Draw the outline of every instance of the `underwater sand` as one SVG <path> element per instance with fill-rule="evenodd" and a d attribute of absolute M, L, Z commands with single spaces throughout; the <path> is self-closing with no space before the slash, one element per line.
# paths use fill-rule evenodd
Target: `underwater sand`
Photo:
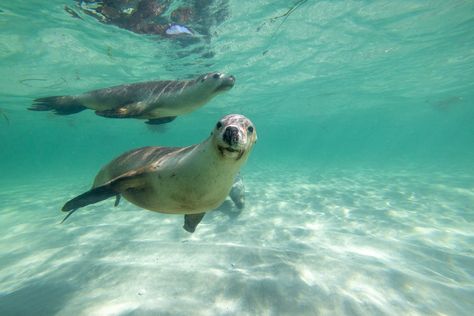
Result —
<path fill-rule="evenodd" d="M 474 308 L 474 252 L 472 247 L 474 240 L 473 215 L 468 206 L 474 204 L 474 178 L 460 174 L 418 173 L 411 171 L 374 172 L 370 170 L 292 173 L 269 169 L 244 175 L 247 194 L 246 207 L 240 214 L 229 200 L 215 212 L 208 213 L 193 235 L 181 229 L 183 217 L 144 211 L 123 200 L 115 209 L 111 199 L 80 210 L 61 225 L 62 213 L 58 210 L 66 200 L 90 185 L 84 176 L 83 186 L 51 179 L 28 184 L 1 188 L 0 199 L 5 204 L 0 215 L 0 315 L 7 315 L 248 315 L 403 315 L 468 315 Z"/>
<path fill-rule="evenodd" d="M 65 5 L 75 9 L 73 0 L 5 1 L 0 1 L 0 316 L 21 315 L 252 315 L 397 315 L 472 315 L 474 304 L 474 1 L 392 1 L 216 0 L 229 13 L 221 23 L 212 28 L 209 39 L 188 47 L 169 40 L 133 33 L 82 14 L 76 19 L 64 10 Z M 113 199 L 79 210 L 63 225 L 60 209 L 67 200 L 88 189 L 96 172 L 105 162 L 130 149 L 146 145 L 183 146 L 198 143 L 207 137 L 219 118 L 230 113 L 244 114 L 254 122 L 260 137 L 243 172 L 247 193 L 246 207 L 240 214 L 230 202 L 206 216 L 193 235 L 182 230 L 183 217 L 144 211 L 125 201 L 113 208 Z M 115 85 L 148 80 L 189 78 L 212 71 L 234 74 L 237 79 L 234 88 L 193 113 L 180 117 L 166 126 L 151 130 L 138 120 L 114 120 L 97 117 L 91 110 L 62 118 L 51 113 L 26 111 L 35 98 L 78 93 Z"/>

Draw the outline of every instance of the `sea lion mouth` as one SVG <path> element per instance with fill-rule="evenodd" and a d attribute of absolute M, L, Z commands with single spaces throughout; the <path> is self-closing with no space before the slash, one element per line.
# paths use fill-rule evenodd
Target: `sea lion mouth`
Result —
<path fill-rule="evenodd" d="M 236 160 L 240 159 L 244 153 L 246 151 L 243 149 L 235 149 L 231 147 L 226 147 L 219 145 L 218 144 L 218 149 L 222 156 L 226 156 L 226 152 L 233 156 L 234 153 L 238 153 L 238 155 L 236 158 Z"/>
<path fill-rule="evenodd" d="M 217 92 L 226 91 L 231 89 L 234 85 L 235 83 L 235 77 L 231 75 L 223 80 L 221 84 L 213 91 Z"/>

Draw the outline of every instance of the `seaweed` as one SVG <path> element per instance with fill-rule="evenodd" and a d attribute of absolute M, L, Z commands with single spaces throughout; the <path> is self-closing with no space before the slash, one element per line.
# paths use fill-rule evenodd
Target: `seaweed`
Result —
<path fill-rule="evenodd" d="M 83 20 L 81 16 L 78 16 L 80 15 L 68 6 L 66 5 L 65 4 L 64 9 L 65 11 L 71 15 L 71 17 Z"/>
<path fill-rule="evenodd" d="M 272 23 L 277 20 L 281 18 L 283 18 L 283 20 L 281 24 L 279 25 L 281 26 L 291 14 L 307 1 L 308 0 L 299 0 L 285 13 L 279 16 L 274 17 L 270 19 L 271 24 Z"/>
<path fill-rule="evenodd" d="M 291 14 L 293 13 L 304 4 L 308 1 L 306 0 L 298 0 L 283 14 L 270 18 L 269 20 L 264 22 L 257 28 L 257 32 L 259 32 L 263 27 L 269 23 L 273 23 L 280 19 L 282 19 L 281 23 L 279 24 L 273 32 L 270 38 L 271 41 L 283 25 Z M 265 55 L 268 51 L 268 49 L 267 49 L 261 54 Z"/>
<path fill-rule="evenodd" d="M 62 86 L 64 84 L 68 84 L 68 82 L 64 77 L 60 77 L 58 81 L 54 83 L 47 85 L 35 85 L 31 83 L 36 82 L 46 82 L 50 79 L 38 78 L 28 78 L 19 80 L 18 82 L 23 85 L 29 87 L 33 87 L 50 88 L 54 88 Z"/>
<path fill-rule="evenodd" d="M 5 112 L 1 109 L 0 110 L 0 116 L 4 117 L 3 118 L 7 123 L 7 125 L 10 125 L 10 121 L 8 117 Z"/>

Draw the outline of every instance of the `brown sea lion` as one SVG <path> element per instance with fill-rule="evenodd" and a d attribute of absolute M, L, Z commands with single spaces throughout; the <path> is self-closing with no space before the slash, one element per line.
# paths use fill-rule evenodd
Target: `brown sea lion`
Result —
<path fill-rule="evenodd" d="M 192 233 L 207 211 L 211 211 L 223 203 L 230 192 L 235 179 L 241 167 L 246 161 L 258 136 L 253 123 L 243 115 L 233 114 L 224 117 L 218 121 L 210 136 L 200 144 L 184 147 L 145 147 L 129 151 L 116 158 L 102 168 L 97 175 L 91 189 L 67 202 L 61 210 L 69 213 L 63 221 L 79 208 L 113 197 L 119 198 L 121 196 L 137 206 L 153 211 L 170 214 L 185 214 L 184 229 Z"/>

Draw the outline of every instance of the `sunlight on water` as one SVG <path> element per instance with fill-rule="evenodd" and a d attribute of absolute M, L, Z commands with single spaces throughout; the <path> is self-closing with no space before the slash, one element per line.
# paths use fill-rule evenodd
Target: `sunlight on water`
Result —
<path fill-rule="evenodd" d="M 382 176 L 371 170 L 322 174 L 277 173 L 272 170 L 253 173 L 245 179 L 248 192 L 247 208 L 239 215 L 228 202 L 218 210 L 207 215 L 195 234 L 191 235 L 181 230 L 182 216 L 163 215 L 141 210 L 127 203 L 111 210 L 111 199 L 78 212 L 64 225 L 57 224 L 61 217 L 58 208 L 74 188 L 70 185 L 62 187 L 53 182 L 45 184 L 57 193 L 53 200 L 45 186 L 26 186 L 10 191 L 3 189 L 2 200 L 10 199 L 2 213 L 2 226 L 10 228 L 2 235 L 1 248 L 10 255 L 2 257 L 1 281 L 6 310 L 14 310 L 15 294 L 31 287 L 41 289 L 38 300 L 55 300 L 55 289 L 60 287 L 67 306 L 58 302 L 51 307 L 64 314 L 115 314 L 173 310 L 177 314 L 195 312 L 200 314 L 233 313 L 368 313 L 398 314 L 403 313 L 426 313 L 463 314 L 467 306 L 472 306 L 472 251 L 470 246 L 474 237 L 472 219 L 468 206 L 474 203 L 473 189 L 458 182 L 462 175 L 445 176 L 412 172 L 391 172 Z M 31 192 L 35 192 L 35 199 L 27 199 Z M 44 312 L 51 311 L 44 307 L 35 307 Z M 266 178 L 266 185 L 262 187 L 260 180 Z M 467 184 L 474 179 L 464 177 Z M 204 300 L 213 304 L 199 304 Z"/>
<path fill-rule="evenodd" d="M 100 22 L 94 14 L 84 12 L 75 0 L 33 1 L 3 1 L 0 6 L 0 315 L 468 315 L 474 308 L 474 142 L 474 31 L 474 4 L 470 1 L 395 2 L 391 1 L 253 1 L 213 0 L 202 18 L 209 25 L 183 25 L 196 33 L 188 41 L 141 33 L 134 29 Z M 241 212 L 228 200 L 214 212 L 208 213 L 193 235 L 183 230 L 183 217 L 145 211 L 125 201 L 115 208 L 111 199 L 83 208 L 60 226 L 62 204 L 89 188 L 95 175 L 106 162 L 129 149 L 150 145 L 185 146 L 202 142 L 215 127 L 217 119 L 228 113 L 240 113 L 252 119 L 260 137 L 242 173 L 246 190 L 246 208 Z M 119 84 L 161 79 L 187 79 L 213 70 L 236 76 L 235 88 L 211 100 L 208 104 L 165 125 L 151 127 L 136 119 L 112 119 L 97 116 L 90 110 L 68 116 L 26 110 L 36 98 L 80 93 Z M 174 1 L 171 10 L 192 1 Z"/>

